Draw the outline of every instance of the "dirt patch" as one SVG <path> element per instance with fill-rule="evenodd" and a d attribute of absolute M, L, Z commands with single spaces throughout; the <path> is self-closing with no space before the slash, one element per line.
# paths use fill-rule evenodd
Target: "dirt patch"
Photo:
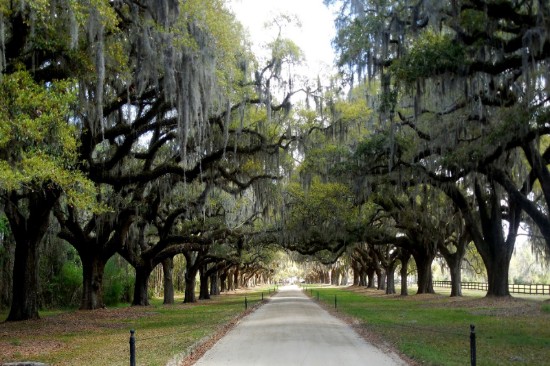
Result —
<path fill-rule="evenodd" d="M 0 323 L 0 364 L 14 358 L 23 356 L 30 359 L 36 356 L 62 350 L 67 346 L 64 342 L 47 340 L 53 335 L 58 336 L 79 334 L 86 333 L 106 328 L 118 328 L 124 326 L 123 320 L 133 319 L 157 315 L 147 308 L 127 307 L 128 308 L 100 309 L 92 311 L 77 311 L 50 316 L 40 319 L 15 322 L 8 322 Z M 115 322 L 120 319 L 120 323 Z"/>
<path fill-rule="evenodd" d="M 541 302 L 511 297 L 499 298 L 484 297 L 486 298 L 472 299 L 458 299 L 450 298 L 447 305 L 449 307 L 455 307 L 467 309 L 474 315 L 484 315 L 504 317 L 523 316 L 540 316 L 541 312 Z"/>

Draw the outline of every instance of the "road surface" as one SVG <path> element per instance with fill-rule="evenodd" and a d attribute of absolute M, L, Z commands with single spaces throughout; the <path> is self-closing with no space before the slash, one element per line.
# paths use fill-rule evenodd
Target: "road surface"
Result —
<path fill-rule="evenodd" d="M 296 286 L 283 287 L 269 302 L 245 318 L 234 328 L 199 359 L 195 365 L 204 366 L 236 365 L 240 366 L 299 365 L 328 365 L 351 366 L 357 365 L 388 366 L 403 366 L 408 365 L 394 354 L 387 354 L 365 341 L 348 325 L 331 315 L 310 299 Z"/>

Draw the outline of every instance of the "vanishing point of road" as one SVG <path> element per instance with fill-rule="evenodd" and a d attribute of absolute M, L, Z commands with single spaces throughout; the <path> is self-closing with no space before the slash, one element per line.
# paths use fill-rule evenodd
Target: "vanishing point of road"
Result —
<path fill-rule="evenodd" d="M 384 352 L 365 341 L 347 324 L 331 315 L 308 297 L 296 286 L 283 287 L 270 301 L 242 320 L 234 328 L 199 359 L 195 365 L 200 366 L 213 366 L 230 365 L 247 366 L 294 365 L 298 366 L 313 365 L 328 365 L 351 366 L 357 365 L 388 366 L 403 366 L 408 365 L 395 354 Z"/>

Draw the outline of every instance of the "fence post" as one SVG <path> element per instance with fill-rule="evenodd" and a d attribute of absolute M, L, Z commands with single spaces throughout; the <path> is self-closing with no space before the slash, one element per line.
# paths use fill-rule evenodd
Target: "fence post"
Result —
<path fill-rule="evenodd" d="M 135 335 L 135 330 L 131 329 L 133 330 L 130 330 L 130 338 L 129 342 L 130 346 L 130 366 L 134 366 L 136 365 L 135 356 L 135 338 L 134 333 Z"/>
<path fill-rule="evenodd" d="M 245 295 L 245 302 L 244 300 L 245 306 L 245 310 L 247 310 L 248 305 L 247 298 Z"/>
<path fill-rule="evenodd" d="M 337 295 L 335 295 L 334 298 L 334 306 L 336 310 L 337 308 Z"/>
<path fill-rule="evenodd" d="M 470 346 L 471 362 L 471 366 L 476 366 L 476 340 L 475 327 L 472 323 L 470 326 Z"/>

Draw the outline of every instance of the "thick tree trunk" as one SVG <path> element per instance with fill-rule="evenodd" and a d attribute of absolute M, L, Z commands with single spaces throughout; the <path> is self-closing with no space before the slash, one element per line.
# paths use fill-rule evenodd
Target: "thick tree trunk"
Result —
<path fill-rule="evenodd" d="M 385 270 L 386 272 L 386 285 L 387 283 L 386 290 L 386 294 L 394 294 L 396 293 L 395 286 L 395 271 L 397 264 L 396 260 L 392 260 L 389 264 Z"/>
<path fill-rule="evenodd" d="M 386 270 L 380 269 L 376 271 L 377 277 L 378 282 L 377 287 L 378 290 L 386 290 L 386 277 L 387 275 L 385 271 Z"/>
<path fill-rule="evenodd" d="M 207 270 L 206 265 L 201 266 L 199 273 L 200 283 L 199 299 L 202 300 L 206 300 L 210 299 L 209 286 L 209 277 L 207 273 Z"/>
<path fill-rule="evenodd" d="M 28 205 L 26 209 L 29 213 L 26 218 L 19 209 L 19 199 L 15 193 L 9 197 L 8 201 L 4 208 L 4 212 L 9 222 L 12 233 L 16 243 L 12 282 L 12 299 L 11 306 L 7 321 L 17 321 L 39 318 L 38 287 L 39 247 L 42 240 L 49 227 L 51 213 L 53 206 L 60 196 L 60 192 L 55 189 L 45 188 L 47 189 L 37 191 L 28 198 Z"/>
<path fill-rule="evenodd" d="M 239 277 L 240 279 L 240 270 L 238 266 L 237 266 L 234 271 L 233 273 L 232 288 L 234 290 L 240 288 Z"/>
<path fill-rule="evenodd" d="M 373 268 L 369 268 L 366 270 L 367 280 L 367 288 L 375 288 L 374 281 L 375 269 Z"/>
<path fill-rule="evenodd" d="M 12 302 L 10 312 L 6 321 L 16 321 L 32 319 L 39 319 L 38 304 L 38 258 L 39 242 L 29 241 L 25 242 L 20 241 L 16 244 L 12 288 Z"/>
<path fill-rule="evenodd" d="M 80 256 L 83 268 L 83 288 L 80 309 L 83 310 L 92 310 L 104 307 L 103 292 L 103 278 L 106 261 L 97 255 L 80 253 Z"/>
<path fill-rule="evenodd" d="M 401 288 L 400 295 L 403 296 L 408 296 L 408 263 L 410 259 L 410 254 L 400 255 L 401 267 L 400 271 L 401 281 Z"/>
<path fill-rule="evenodd" d="M 153 269 L 149 266 L 137 266 L 135 269 L 134 297 L 132 303 L 133 306 L 149 306 L 148 295 L 148 283 L 150 275 Z"/>
<path fill-rule="evenodd" d="M 353 286 L 359 286 L 360 284 L 360 272 L 357 266 L 358 265 L 352 265 L 353 275 Z"/>
<path fill-rule="evenodd" d="M 188 269 L 185 274 L 185 284 L 184 299 L 184 303 L 194 303 L 197 301 L 195 293 L 196 280 L 196 276 L 198 271 L 196 269 L 190 270 Z"/>
<path fill-rule="evenodd" d="M 360 273 L 359 282 L 359 286 L 366 287 L 368 283 L 367 282 L 367 275 L 366 271 L 362 270 Z"/>
<path fill-rule="evenodd" d="M 227 277 L 228 279 L 227 271 L 223 271 L 223 273 L 221 273 L 219 278 L 220 280 L 220 292 L 222 293 L 227 291 Z"/>
<path fill-rule="evenodd" d="M 163 273 L 163 287 L 164 289 L 163 294 L 164 299 L 163 304 L 174 304 L 174 294 L 173 271 L 174 266 L 173 262 L 173 258 L 168 258 L 162 261 Z"/>
<path fill-rule="evenodd" d="M 210 275 L 210 294 L 211 296 L 215 296 L 220 295 L 219 276 L 219 271 L 216 271 Z"/>
<path fill-rule="evenodd" d="M 487 258 L 483 258 L 487 270 L 488 280 L 488 290 L 486 296 L 489 297 L 505 297 L 510 296 L 508 276 L 509 274 L 509 268 L 511 257 L 511 250 L 509 255 L 506 250 L 501 250 L 499 251 L 495 251 L 491 257 Z"/>
<path fill-rule="evenodd" d="M 348 273 L 347 271 L 343 271 L 340 282 L 341 287 L 342 286 L 347 286 L 348 282 Z"/>
<path fill-rule="evenodd" d="M 416 263 L 418 276 L 418 282 L 417 280 L 418 289 L 417 294 L 424 294 L 428 293 L 432 294 L 435 293 L 433 287 L 432 276 L 432 272 L 431 267 L 434 257 L 433 255 L 427 255 L 427 253 L 421 252 L 422 253 L 413 254 Z"/>
<path fill-rule="evenodd" d="M 233 281 L 234 279 L 233 271 L 227 273 L 227 291 L 232 291 L 235 289 Z"/>
<path fill-rule="evenodd" d="M 462 296 L 461 285 L 461 269 L 462 257 L 456 256 L 452 256 L 451 258 L 445 259 L 449 267 L 451 279 L 451 292 L 450 297 L 457 297 Z"/>

